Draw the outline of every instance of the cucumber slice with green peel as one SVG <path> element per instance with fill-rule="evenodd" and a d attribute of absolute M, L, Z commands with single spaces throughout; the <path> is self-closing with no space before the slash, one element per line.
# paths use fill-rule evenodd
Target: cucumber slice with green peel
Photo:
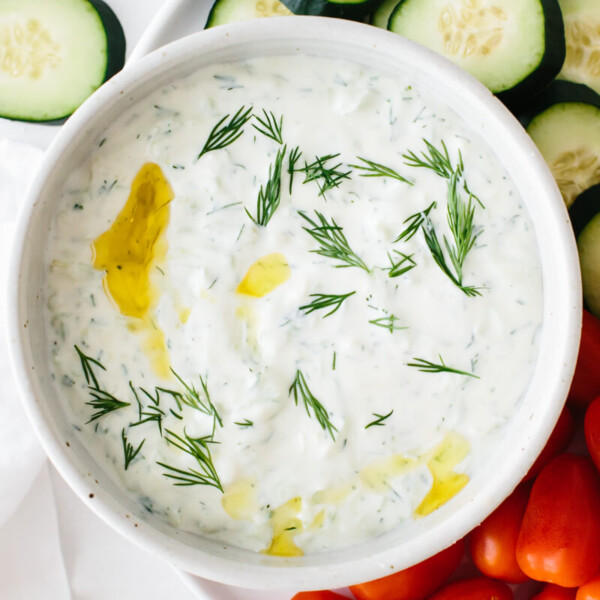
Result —
<path fill-rule="evenodd" d="M 600 95 L 590 88 L 585 85 L 568 81 L 556 80 L 538 94 L 534 96 L 522 105 L 512 107 L 513 111 L 524 127 L 527 127 L 533 118 L 553 105 L 561 103 L 572 103 L 570 102 L 590 104 L 600 108 Z"/>
<path fill-rule="evenodd" d="M 527 130 L 551 169 L 567 206 L 571 206 L 576 197 L 585 190 L 600 182 L 600 108 L 591 104 L 572 102 L 565 102 L 553 105 L 539 114 L 529 123 Z"/>
<path fill-rule="evenodd" d="M 288 16 L 293 14 L 287 7 L 278 0 L 216 0 L 213 5 L 209 14 L 205 27 L 208 28 L 228 23 L 247 21 L 257 18 L 277 16 Z"/>
<path fill-rule="evenodd" d="M 588 309 L 597 316 L 600 316 L 600 184 L 588 190 L 575 201 L 573 208 L 580 206 L 581 214 L 577 215 L 582 224 L 586 217 L 588 219 L 577 238 L 582 278 L 584 300 Z"/>
<path fill-rule="evenodd" d="M 282 0 L 285 5 L 293 14 L 300 15 L 325 16 L 355 20 L 363 19 L 378 6 L 380 0 Z"/>
<path fill-rule="evenodd" d="M 377 8 L 371 16 L 370 23 L 375 26 L 382 28 L 387 29 L 390 17 L 400 0 L 384 0 Z"/>
<path fill-rule="evenodd" d="M 569 214 L 573 228 L 576 237 L 578 237 L 596 215 L 600 214 L 600 183 L 586 190 L 577 197 L 569 209 Z"/>
<path fill-rule="evenodd" d="M 0 116 L 11 119 L 31 121 L 50 121 L 64 118 L 69 115 L 97 88 L 123 66 L 125 55 L 125 38 L 119 21 L 109 7 L 99 0 L 1 0 L 0 5 Z"/>
<path fill-rule="evenodd" d="M 559 75 L 560 78 L 585 84 L 600 94 L 600 0 L 559 0 L 564 21 L 567 52 L 564 65 Z"/>
<path fill-rule="evenodd" d="M 389 20 L 388 29 L 420 43 L 445 56 L 472 74 L 504 101 L 513 102 L 535 93 L 548 84 L 560 72 L 565 56 L 565 44 L 562 18 L 557 0 L 402 0 L 394 10 Z"/>

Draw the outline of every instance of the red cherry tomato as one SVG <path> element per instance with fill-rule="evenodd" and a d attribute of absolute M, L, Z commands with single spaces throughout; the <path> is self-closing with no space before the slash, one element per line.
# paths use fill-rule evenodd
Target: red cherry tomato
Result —
<path fill-rule="evenodd" d="M 577 590 L 574 588 L 566 588 L 551 584 L 546 584 L 541 592 L 531 598 L 531 600 L 575 600 Z"/>
<path fill-rule="evenodd" d="M 521 583 L 529 579 L 520 568 L 516 559 L 516 546 L 522 519 L 528 501 L 529 491 L 528 486 L 519 486 L 483 523 L 471 532 L 469 540 L 470 544 L 470 551 L 473 562 L 484 575 L 512 583 Z"/>
<path fill-rule="evenodd" d="M 574 376 L 569 394 L 569 402 L 578 407 L 585 408 L 595 398 L 600 395 L 600 340 L 600 320 L 584 309 L 583 316 L 580 349 Z"/>
<path fill-rule="evenodd" d="M 600 471 L 600 397 L 598 397 L 590 404 L 585 414 L 584 427 L 586 443 L 592 460 L 599 471 Z M 600 363 L 598 367 L 600 370 Z"/>
<path fill-rule="evenodd" d="M 595 574 L 600 566 L 600 479 L 591 461 L 586 457 L 569 454 L 561 454 L 544 467 L 533 485 L 523 519 L 517 544 L 517 561 L 523 572 L 534 579 L 568 587 L 580 586 Z"/>
<path fill-rule="evenodd" d="M 465 545 L 464 540 L 460 540 L 453 545 L 430 558 L 414 566 L 394 574 L 366 583 L 350 586 L 350 590 L 357 600 L 422 600 L 442 585 L 456 569 L 464 556 Z"/>
<path fill-rule="evenodd" d="M 429 600 L 513 600 L 513 594 L 511 589 L 504 583 L 491 579 L 482 577 L 480 578 L 467 579 L 454 582 L 447 585 L 431 596 Z"/>
<path fill-rule="evenodd" d="M 324 591 L 301 592 L 296 594 L 291 600 L 347 600 L 346 597 L 328 590 L 322 590 Z"/>
<path fill-rule="evenodd" d="M 522 481 L 526 481 L 536 476 L 549 461 L 556 456 L 567 449 L 573 437 L 575 430 L 575 421 L 569 409 L 566 405 L 562 411 L 555 427 L 546 445 L 535 462 L 530 469 Z"/>
<path fill-rule="evenodd" d="M 596 574 L 596 575 L 578 588 L 576 596 L 576 600 L 600 600 L 600 574 Z"/>

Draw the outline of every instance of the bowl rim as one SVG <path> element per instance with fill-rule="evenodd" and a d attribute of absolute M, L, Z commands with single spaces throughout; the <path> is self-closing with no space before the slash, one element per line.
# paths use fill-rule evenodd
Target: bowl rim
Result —
<path fill-rule="evenodd" d="M 127 67 L 93 94 L 67 122 L 48 150 L 41 166 L 29 189 L 18 224 L 10 270 L 8 313 L 11 360 L 26 411 L 49 457 L 78 496 L 102 519 L 130 540 L 186 571 L 220 582 L 257 589 L 318 589 L 338 587 L 379 577 L 423 560 L 462 537 L 489 514 L 516 486 L 544 445 L 560 413 L 574 370 L 579 341 L 582 300 L 577 252 L 567 212 L 548 167 L 528 136 L 508 110 L 472 77 L 444 58 L 400 36 L 362 24 L 321 17 L 286 17 L 231 24 L 199 32 L 163 47 Z M 512 469 L 505 468 L 496 473 L 496 481 L 484 498 L 473 498 L 451 518 L 444 521 L 444 531 L 440 534 L 439 527 L 425 531 L 414 541 L 409 552 L 393 547 L 354 557 L 348 551 L 336 562 L 320 564 L 316 561 L 300 566 L 289 560 L 246 563 L 193 549 L 157 531 L 153 526 L 126 518 L 122 506 L 101 488 L 94 488 L 93 501 L 90 496 L 90 481 L 68 447 L 53 434 L 51 424 L 42 409 L 43 402 L 36 390 L 26 346 L 29 340 L 23 299 L 28 236 L 45 183 L 73 141 L 84 132 L 103 107 L 117 105 L 143 82 L 155 79 L 176 64 L 181 64 L 202 53 L 216 56 L 228 50 L 265 44 L 269 49 L 285 45 L 293 53 L 297 44 L 299 50 L 303 43 L 315 46 L 354 47 L 358 53 L 388 53 L 436 78 L 441 86 L 455 86 L 481 109 L 478 119 L 490 119 L 506 131 L 507 138 L 517 147 L 539 189 L 540 196 L 549 200 L 549 219 L 556 237 L 557 252 L 554 258 L 562 275 L 563 289 L 552 290 L 564 310 L 560 323 L 553 317 L 564 345 L 554 349 L 554 362 L 561 372 L 547 374 L 554 387 L 543 417 L 536 416 L 537 428 L 523 444 L 522 454 Z"/>

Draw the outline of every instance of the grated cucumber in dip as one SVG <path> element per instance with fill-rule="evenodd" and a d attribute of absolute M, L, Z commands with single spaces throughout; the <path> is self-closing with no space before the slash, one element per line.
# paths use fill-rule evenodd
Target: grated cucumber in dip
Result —
<path fill-rule="evenodd" d="M 537 356 L 542 316 L 541 273 L 534 230 L 517 191 L 493 153 L 443 102 L 403 81 L 353 63 L 319 58 L 285 56 L 212 66 L 156 91 L 124 112 L 99 139 L 96 150 L 72 175 L 62 195 L 47 254 L 46 320 L 53 374 L 69 419 L 96 460 L 144 507 L 176 527 L 257 552 L 289 556 L 351 546 L 396 528 L 409 529 L 458 494 L 468 493 L 469 481 L 501 447 L 504 429 L 528 388 Z"/>

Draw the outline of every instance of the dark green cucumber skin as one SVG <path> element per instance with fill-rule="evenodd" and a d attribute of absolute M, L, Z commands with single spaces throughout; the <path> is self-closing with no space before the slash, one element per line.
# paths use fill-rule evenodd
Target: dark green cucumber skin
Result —
<path fill-rule="evenodd" d="M 212 5 L 204 27 L 204 29 L 207 29 L 222 23 L 220 21 L 216 22 L 216 18 L 217 8 L 220 3 L 220 0 L 215 0 Z"/>
<path fill-rule="evenodd" d="M 356 20 L 362 19 L 376 8 L 380 0 L 367 0 L 360 2 L 337 2 L 325 0 L 280 0 L 293 14 L 298 15 L 324 16 Z"/>
<path fill-rule="evenodd" d="M 496 96 L 509 107 L 519 105 L 548 85 L 559 73 L 563 65 L 566 54 L 566 46 L 562 14 L 557 0 L 537 0 L 542 8 L 544 17 L 545 29 L 544 53 L 541 60 L 535 69 L 526 77 L 509 89 L 495 92 Z M 388 24 L 388 30 L 393 31 L 394 22 L 395 18 L 400 16 L 403 4 L 411 0 L 400 0 L 390 17 Z"/>
<path fill-rule="evenodd" d="M 543 57 L 535 70 L 528 76 L 510 89 L 496 93 L 497 97 L 509 107 L 521 105 L 534 95 L 549 85 L 555 78 L 561 70 L 566 56 L 566 44 L 564 30 L 564 24 L 558 0 L 539 0 L 543 10 L 545 25 L 545 48 Z"/>
<path fill-rule="evenodd" d="M 567 103 L 582 103 L 594 105 L 600 109 L 600 95 L 590 88 L 583 84 L 560 80 L 556 80 L 547 87 L 528 101 L 526 105 L 510 108 L 525 128 L 539 114 L 556 104 Z"/>
<path fill-rule="evenodd" d="M 86 0 L 97 12 L 102 22 L 106 34 L 107 42 L 107 62 L 106 69 L 103 81 L 105 82 L 122 69 L 125 63 L 126 49 L 126 38 L 121 24 L 118 18 L 111 8 L 102 0 Z"/>
<path fill-rule="evenodd" d="M 103 82 L 106 81 L 123 68 L 125 62 L 126 44 L 125 35 L 121 23 L 110 7 L 102 0 L 83 0 L 92 6 L 99 16 L 101 20 L 106 36 L 107 42 L 107 62 Z M 55 119 L 47 120 L 31 118 L 13 118 L 2 115 L 1 118 L 15 121 L 35 123 L 42 125 L 55 126 L 59 126 L 63 125 L 72 113 L 69 113 L 61 117 Z"/>
<path fill-rule="evenodd" d="M 569 209 L 569 214 L 576 239 L 592 219 L 600 213 L 600 184 L 596 184 L 583 192 L 577 197 Z"/>

